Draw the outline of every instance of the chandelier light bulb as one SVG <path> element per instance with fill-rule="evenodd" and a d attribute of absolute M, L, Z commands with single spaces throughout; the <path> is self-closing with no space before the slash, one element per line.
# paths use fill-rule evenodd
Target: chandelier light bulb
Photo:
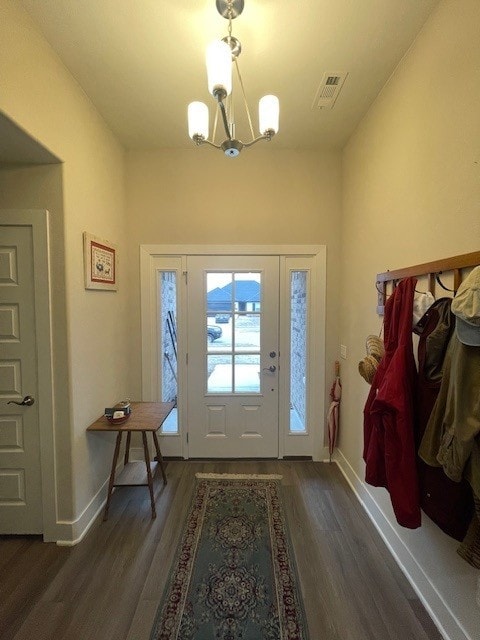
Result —
<path fill-rule="evenodd" d="M 208 139 L 209 129 L 209 114 L 207 105 L 203 102 L 195 101 L 188 105 L 188 130 L 190 138 L 194 140 L 194 136 L 201 136 L 205 139 Z"/>
<path fill-rule="evenodd" d="M 265 135 L 269 133 L 277 134 L 279 127 L 279 101 L 277 97 L 273 95 L 266 95 L 259 100 L 259 130 L 261 135 Z"/>
<path fill-rule="evenodd" d="M 232 56 L 230 48 L 225 42 L 218 40 L 213 42 L 208 46 L 206 54 L 206 59 L 208 86 L 209 92 L 215 97 L 215 92 L 219 91 L 229 96 L 232 90 Z"/>

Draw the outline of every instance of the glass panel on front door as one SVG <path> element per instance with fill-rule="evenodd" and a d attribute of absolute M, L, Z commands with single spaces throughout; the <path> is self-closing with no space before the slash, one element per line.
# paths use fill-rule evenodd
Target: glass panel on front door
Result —
<path fill-rule="evenodd" d="M 206 356 L 207 394 L 245 394 L 260 393 L 261 301 L 261 272 L 218 272 L 208 271 L 206 275 L 206 329 L 207 351 Z"/>

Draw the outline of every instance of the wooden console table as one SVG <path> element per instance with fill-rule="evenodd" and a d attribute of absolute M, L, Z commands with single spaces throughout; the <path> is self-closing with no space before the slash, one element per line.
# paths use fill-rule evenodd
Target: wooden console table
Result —
<path fill-rule="evenodd" d="M 99 418 L 87 428 L 87 431 L 117 432 L 115 448 L 113 457 L 106 504 L 104 514 L 104 520 L 107 519 L 113 488 L 123 486 L 148 486 L 151 502 L 152 518 L 156 517 L 155 503 L 153 489 L 153 476 L 158 464 L 161 469 L 164 485 L 167 481 L 162 457 L 156 433 L 175 405 L 173 402 L 131 402 L 131 415 L 123 424 L 111 424 L 104 415 Z M 141 432 L 142 437 L 145 462 L 139 461 L 129 462 L 131 436 L 132 432 Z M 123 433 L 127 434 L 123 468 L 115 478 Z M 152 462 L 148 451 L 147 435 L 149 431 L 152 435 L 156 453 L 156 459 Z M 146 477 L 144 470 L 146 466 Z"/>

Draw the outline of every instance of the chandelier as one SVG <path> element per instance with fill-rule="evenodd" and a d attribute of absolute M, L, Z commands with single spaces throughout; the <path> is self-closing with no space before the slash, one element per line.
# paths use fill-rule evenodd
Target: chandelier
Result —
<path fill-rule="evenodd" d="M 190 138 L 198 145 L 207 144 L 223 151 L 227 157 L 236 157 L 244 147 L 249 147 L 261 140 L 269 141 L 278 132 L 279 116 L 279 102 L 277 96 L 267 95 L 259 100 L 259 136 L 255 137 L 252 122 L 238 63 L 238 57 L 241 52 L 241 42 L 232 35 L 232 20 L 242 13 L 244 6 L 244 0 L 216 0 L 216 6 L 219 13 L 228 20 L 228 35 L 218 41 L 211 43 L 207 49 L 206 58 L 208 89 L 217 103 L 212 140 L 209 139 L 209 112 L 206 104 L 198 101 L 190 103 L 188 107 L 188 129 Z M 235 66 L 250 130 L 251 140 L 244 142 L 236 138 L 234 116 L 232 89 L 233 89 L 232 72 L 232 65 Z M 218 145 L 215 141 L 219 112 L 222 121 L 226 139 Z"/>

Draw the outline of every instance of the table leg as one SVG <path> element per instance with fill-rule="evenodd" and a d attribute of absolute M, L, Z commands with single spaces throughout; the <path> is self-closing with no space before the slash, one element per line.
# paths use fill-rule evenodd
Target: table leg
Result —
<path fill-rule="evenodd" d="M 142 431 L 142 436 L 146 467 L 147 473 L 149 491 L 150 491 L 151 504 L 152 514 L 152 518 L 156 518 L 156 514 L 154 497 L 153 488 L 153 481 L 150 464 L 150 455 L 148 449 L 147 439 L 145 431 Z"/>
<path fill-rule="evenodd" d="M 126 444 L 124 460 L 124 465 L 127 465 L 129 461 L 130 442 L 131 440 L 131 431 L 128 431 L 127 434 Z"/>
<path fill-rule="evenodd" d="M 163 457 L 162 456 L 156 432 L 152 432 L 153 439 L 156 451 L 156 454 L 157 460 L 160 466 L 163 478 L 164 485 L 168 484 L 167 483 L 167 479 L 164 467 Z"/>
<path fill-rule="evenodd" d="M 110 503 L 115 477 L 116 468 L 118 460 L 122 437 L 122 432 L 118 430 L 112 464 L 107 496 L 107 500 L 105 508 L 103 520 L 107 520 Z"/>

